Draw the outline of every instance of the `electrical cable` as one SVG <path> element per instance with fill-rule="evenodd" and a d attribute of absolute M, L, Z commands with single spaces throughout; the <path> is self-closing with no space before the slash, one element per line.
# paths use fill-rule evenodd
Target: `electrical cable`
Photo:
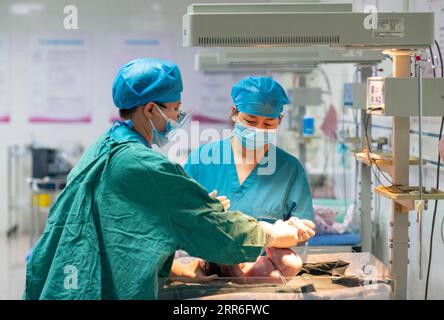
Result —
<path fill-rule="evenodd" d="M 385 186 L 379 179 L 376 174 L 376 172 L 373 167 L 372 164 L 373 162 L 377 168 L 384 178 L 400 193 L 404 193 L 404 191 L 397 186 L 398 185 L 393 184 L 392 180 L 388 178 L 382 170 L 378 165 L 376 161 L 372 156 L 371 144 L 369 141 L 368 132 L 367 128 L 368 124 L 369 114 L 367 114 L 364 119 L 364 127 L 366 142 L 368 148 L 368 152 L 370 157 L 370 166 L 374 175 L 377 180 L 384 188 L 389 190 L 389 187 Z"/>
<path fill-rule="evenodd" d="M 441 239 L 444 244 L 444 215 L 441 223 Z"/>
<path fill-rule="evenodd" d="M 345 144 L 345 106 L 343 103 L 342 108 L 342 134 L 344 138 L 343 139 L 342 144 L 339 151 L 341 152 L 342 159 L 343 173 L 343 187 L 344 195 L 343 195 L 345 207 L 347 207 L 347 198 L 346 200 L 347 194 L 347 189 L 346 168 L 346 153 L 345 155 L 346 150 L 344 149 L 346 145 Z"/>
<path fill-rule="evenodd" d="M 396 185 L 393 182 L 390 178 L 386 176 L 382 169 L 381 169 L 377 163 L 375 158 L 373 157 L 372 156 L 371 144 L 369 142 L 368 134 L 367 130 L 369 115 L 366 115 L 365 120 L 365 126 L 364 128 L 367 141 L 368 149 L 371 162 L 373 162 L 378 169 L 378 170 L 382 175 L 391 185 L 397 189 L 399 193 L 403 193 L 405 192 Z M 387 187 L 383 185 L 379 179 L 378 178 L 378 182 L 386 188 L 388 188 Z M 372 167 L 373 172 L 375 173 L 375 172 Z"/>
<path fill-rule="evenodd" d="M 429 51 L 430 55 L 431 63 L 433 67 L 432 70 L 433 68 L 433 76 L 435 79 L 436 75 L 436 70 L 435 66 L 433 53 L 432 48 L 433 47 L 429 46 Z"/>
<path fill-rule="evenodd" d="M 432 219 L 432 223 L 430 237 L 429 253 L 428 262 L 426 281 L 425 288 L 425 301 L 428 297 L 428 292 L 430 273 L 432 257 L 433 249 L 433 238 L 436 219 L 438 203 L 438 200 L 435 200 L 435 204 Z M 444 78 L 443 60 L 440 48 L 438 43 L 435 39 L 435 44 L 437 48 L 439 54 L 441 71 L 441 78 Z M 437 172 L 436 189 L 439 189 L 440 171 L 441 159 L 439 153 L 438 155 L 437 168 Z M 441 141 L 442 137 L 444 122 L 444 118 L 442 116 L 440 129 L 439 134 L 439 141 Z M 430 46 L 430 50 L 432 58 L 431 60 L 434 67 L 435 67 L 434 63 L 433 54 L 432 48 Z M 441 226 L 441 237 L 443 238 L 442 232 L 442 228 L 444 223 L 444 217 Z"/>
<path fill-rule="evenodd" d="M 316 70 L 320 72 L 324 78 L 325 81 L 327 85 L 328 90 L 329 91 L 325 93 L 328 93 L 330 95 L 332 95 L 332 92 L 330 82 L 327 75 L 323 69 L 319 67 Z"/>

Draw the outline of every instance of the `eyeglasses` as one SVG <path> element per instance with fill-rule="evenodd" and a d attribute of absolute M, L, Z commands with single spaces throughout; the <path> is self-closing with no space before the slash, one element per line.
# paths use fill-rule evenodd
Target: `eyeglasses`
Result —
<path fill-rule="evenodd" d="M 187 113 L 186 112 L 179 109 L 178 111 L 179 113 L 178 117 L 176 121 L 176 122 L 180 123 L 184 120 L 187 115 Z M 165 105 L 161 103 L 155 102 L 153 102 L 157 105 L 165 109 L 169 108 Z"/>

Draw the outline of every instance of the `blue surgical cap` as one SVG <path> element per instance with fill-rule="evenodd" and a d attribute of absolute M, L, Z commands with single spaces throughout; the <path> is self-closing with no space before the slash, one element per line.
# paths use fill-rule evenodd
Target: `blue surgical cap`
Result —
<path fill-rule="evenodd" d="M 180 71 L 176 64 L 172 62 L 164 60 L 144 58 L 140 58 L 132 61 L 121 67 L 116 76 L 113 85 L 112 92 L 114 104 L 120 109 L 130 109 L 151 102 L 157 102 L 161 103 L 176 102 L 181 100 L 181 93 L 183 89 Z"/>
<path fill-rule="evenodd" d="M 243 112 L 249 114 L 274 118 L 278 118 L 282 111 L 284 105 L 289 103 L 288 98 L 282 86 L 270 77 L 247 77 L 236 83 L 232 89 L 231 94 L 234 104 L 239 112 Z"/>

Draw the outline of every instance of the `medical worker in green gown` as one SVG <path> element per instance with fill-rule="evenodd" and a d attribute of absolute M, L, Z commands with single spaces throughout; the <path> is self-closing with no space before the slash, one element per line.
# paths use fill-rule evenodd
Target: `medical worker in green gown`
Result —
<path fill-rule="evenodd" d="M 173 62 L 144 58 L 129 62 L 118 71 L 113 85 L 112 94 L 115 105 L 120 109 L 121 120 L 117 122 L 87 149 L 80 161 L 68 177 L 67 185 L 51 209 L 44 232 L 36 244 L 27 265 L 25 299 L 155 299 L 158 294 L 159 281 L 169 275 L 184 276 L 189 275 L 173 261 L 175 250 L 183 249 L 192 255 L 215 263 L 230 264 L 256 260 L 264 246 L 285 247 L 295 246 L 301 237 L 300 230 L 290 222 L 279 221 L 274 224 L 260 222 L 238 211 L 225 212 L 222 203 L 207 194 L 206 190 L 186 175 L 180 165 L 172 163 L 150 147 L 154 144 L 163 147 L 171 133 L 181 125 L 184 115 L 180 108 L 182 85 L 180 71 Z"/>

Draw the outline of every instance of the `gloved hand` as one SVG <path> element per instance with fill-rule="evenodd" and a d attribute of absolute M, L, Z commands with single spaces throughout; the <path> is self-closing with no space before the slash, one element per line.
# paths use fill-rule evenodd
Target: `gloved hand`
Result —
<path fill-rule="evenodd" d="M 298 230 L 298 236 L 300 240 L 300 242 L 304 242 L 306 241 L 315 235 L 315 225 L 312 221 L 304 219 L 299 219 L 296 217 L 292 217 L 288 220 L 289 224 L 290 224 L 295 226 Z"/>
<path fill-rule="evenodd" d="M 184 264 L 178 261 L 174 260 L 170 273 L 170 277 L 175 278 L 181 278 L 182 281 L 187 282 L 208 282 L 213 280 L 218 277 L 216 274 L 207 276 L 203 270 L 203 265 L 204 261 L 200 259 L 195 259 L 190 262 L 186 264 Z"/>
<path fill-rule="evenodd" d="M 213 190 L 209 195 L 211 197 L 216 199 L 223 205 L 224 209 L 224 211 L 228 211 L 228 210 L 230 206 L 230 200 L 225 196 L 217 196 L 217 190 Z"/>
<path fill-rule="evenodd" d="M 288 248 L 297 245 L 297 243 L 301 241 L 298 235 L 298 228 L 291 223 L 281 220 L 277 220 L 273 225 L 264 221 L 259 222 L 266 236 L 266 240 L 265 247 Z"/>

